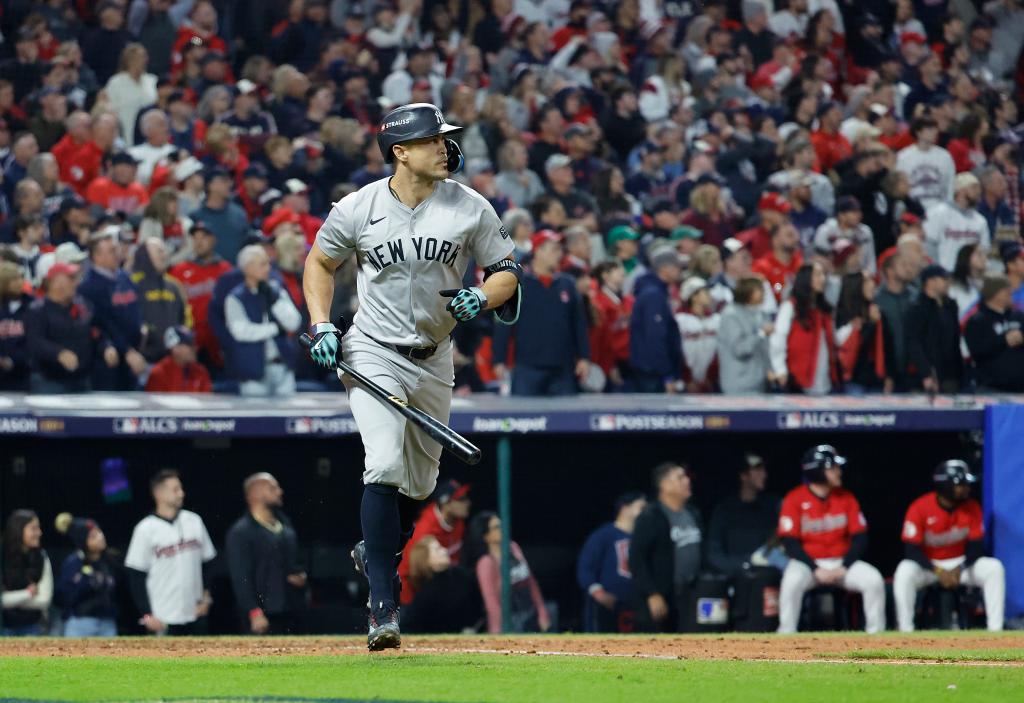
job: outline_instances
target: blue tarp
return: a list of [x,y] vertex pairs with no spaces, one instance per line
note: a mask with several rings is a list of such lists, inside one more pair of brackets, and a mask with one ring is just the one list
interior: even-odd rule
[[983,483],[986,526],[993,555],[1002,561],[1006,570],[1007,587],[1006,594],[1006,617],[1018,617],[1024,615],[1024,405],[995,405],[987,408]]

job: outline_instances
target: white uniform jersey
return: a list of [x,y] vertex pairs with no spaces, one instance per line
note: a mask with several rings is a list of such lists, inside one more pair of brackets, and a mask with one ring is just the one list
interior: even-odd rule
[[954,193],[954,182],[956,171],[953,159],[947,150],[938,146],[932,146],[923,151],[915,144],[902,149],[898,154],[895,169],[907,174],[910,185],[910,195],[920,201],[926,208],[940,202],[952,201]]
[[202,564],[213,559],[217,555],[202,519],[193,512],[181,510],[172,522],[153,514],[146,516],[134,529],[125,560],[126,567],[147,573],[146,585],[152,615],[166,624],[179,625],[196,621],[196,607],[203,595]]
[[926,246],[930,257],[949,271],[953,271],[960,248],[970,244],[979,244],[987,251],[990,245],[990,234],[988,224],[984,217],[974,209],[964,210],[951,203],[940,202],[927,209],[923,227],[925,235]]
[[491,205],[478,193],[450,179],[437,182],[433,193],[413,210],[403,204],[390,192],[389,179],[385,178],[367,185],[335,204],[316,237],[317,246],[331,259],[338,261],[355,252],[358,266],[357,279],[358,309],[353,322],[363,333],[380,342],[418,347],[432,347],[447,338],[457,322],[445,308],[450,299],[439,296],[440,289],[459,289],[470,258],[484,268],[510,256],[513,244]]

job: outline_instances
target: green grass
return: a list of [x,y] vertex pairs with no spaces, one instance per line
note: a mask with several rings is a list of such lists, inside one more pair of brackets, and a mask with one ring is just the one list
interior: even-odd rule
[[901,666],[877,664],[789,663],[490,655],[400,655],[392,656],[287,657],[186,659],[18,657],[0,659],[0,698],[73,701],[150,701],[165,698],[188,699],[274,696],[316,699],[338,698],[490,703],[548,701],[655,703],[672,701],[757,703],[763,701],[791,703],[892,702],[904,703],[946,701],[992,703],[1024,700],[1024,667],[959,667],[950,664]]
[[852,651],[843,653],[821,653],[814,656],[825,659],[882,660],[915,660],[950,662],[976,662],[983,661],[1006,662],[1024,662],[1024,651],[1016,649],[985,648],[981,649],[915,649],[884,648],[880,649]]

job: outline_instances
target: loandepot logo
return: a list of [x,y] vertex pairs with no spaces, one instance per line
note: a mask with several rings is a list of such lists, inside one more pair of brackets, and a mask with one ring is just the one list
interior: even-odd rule
[[517,433],[540,432],[546,431],[548,417],[544,416],[536,416],[538,417],[504,418],[474,417],[472,432],[491,433]]
[[591,429],[599,431],[681,431],[700,430],[704,428],[704,419],[702,415],[658,414],[642,415],[620,414],[591,415]]

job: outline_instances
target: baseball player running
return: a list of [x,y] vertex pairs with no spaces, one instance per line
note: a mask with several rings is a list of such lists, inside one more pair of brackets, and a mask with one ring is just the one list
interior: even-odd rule
[[806,451],[802,459],[804,485],[790,491],[784,498],[780,512],[778,534],[790,559],[783,573],[779,597],[780,633],[796,633],[804,593],[819,584],[833,585],[862,594],[865,617],[865,628],[868,633],[877,633],[885,629],[885,591],[883,579],[877,568],[860,559],[867,547],[867,524],[856,498],[842,486],[842,468],[847,461],[830,445],[819,445]]
[[[445,137],[462,129],[445,123],[441,111],[431,104],[417,103],[397,108],[384,117],[376,139],[387,163],[395,163],[395,175],[370,184],[336,203],[320,230],[305,263],[304,291],[311,318],[311,358],[330,369],[339,357],[396,396],[443,422],[448,422],[454,375],[450,334],[457,322],[468,322],[486,310],[496,310],[498,319],[511,324],[518,315],[521,268],[512,259],[513,245],[491,205],[477,193],[447,177],[461,166],[462,154],[455,142]],[[400,647],[398,566],[404,546],[413,532],[416,514],[435,488],[441,447],[346,375],[341,375],[365,451],[361,519],[364,541],[352,552],[357,568],[368,577],[370,592],[368,646],[370,650]],[[358,310],[345,335],[329,320],[336,268],[352,254],[356,254]],[[481,287],[461,287],[470,258],[485,270]]]
[[970,497],[970,486],[978,481],[962,460],[948,460],[940,464],[933,473],[934,490],[915,500],[908,509],[903,526],[902,539],[905,545],[905,559],[900,562],[894,574],[893,592],[899,629],[905,632],[913,631],[916,596],[919,589],[938,583],[944,588],[954,589],[962,584],[982,587],[988,628],[993,631],[1003,630],[1005,589],[1005,570],[999,559],[983,556],[983,514],[980,504]]

